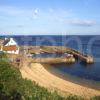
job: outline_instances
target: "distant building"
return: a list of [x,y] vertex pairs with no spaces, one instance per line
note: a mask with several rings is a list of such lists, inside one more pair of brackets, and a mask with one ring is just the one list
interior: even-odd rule
[[4,41],[4,39],[0,39],[0,46],[3,45]]
[[19,47],[15,40],[12,38],[7,39],[9,38],[5,38],[4,42],[2,39],[2,41],[0,40],[1,41],[0,44],[1,42],[0,47],[0,51],[2,51],[8,53],[15,54],[19,54]]

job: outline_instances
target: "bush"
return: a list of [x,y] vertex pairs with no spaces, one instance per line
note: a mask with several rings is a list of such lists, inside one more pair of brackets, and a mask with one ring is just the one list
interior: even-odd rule
[[8,60],[6,54],[4,52],[0,51],[0,61],[4,61],[8,62]]
[[90,99],[92,100],[100,100],[100,96],[96,96],[92,98]]
[[[4,60],[0,60],[0,100],[77,100],[79,99],[75,96],[70,96],[67,98],[61,97],[55,90],[53,93],[49,92],[46,88],[42,87],[41,87],[37,84],[32,82],[32,81],[24,79],[23,79],[19,70],[19,69],[16,68]],[[3,55],[0,55],[0,59],[4,58],[8,59],[7,58],[5,54],[1,54]],[[93,100],[95,100],[94,98]],[[98,100],[97,98],[96,100]]]
[[83,99],[76,96],[71,95],[67,97],[67,100],[83,100]]
[[48,92],[48,90],[43,87],[38,86],[35,82],[33,85],[33,82],[29,80],[23,79],[22,78],[20,71],[16,68],[7,62],[3,61],[0,61],[0,100],[23,100],[21,99],[30,100],[49,100],[47,99],[52,100],[62,100],[58,98],[63,98],[61,97],[55,92],[54,93]]

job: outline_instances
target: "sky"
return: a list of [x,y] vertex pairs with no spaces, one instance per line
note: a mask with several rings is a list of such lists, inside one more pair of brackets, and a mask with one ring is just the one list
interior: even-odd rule
[[0,34],[3,35],[39,35],[37,34],[44,35],[93,35],[100,34],[100,0],[0,0]]

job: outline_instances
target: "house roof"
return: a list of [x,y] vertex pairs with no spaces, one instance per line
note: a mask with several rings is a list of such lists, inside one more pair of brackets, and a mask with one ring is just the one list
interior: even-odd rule
[[4,41],[3,39],[0,39],[0,45],[3,45]]
[[5,46],[3,47],[3,51],[16,51],[17,50],[17,46],[13,45],[11,46]]
[[6,45],[10,40],[11,39],[6,39],[3,43],[3,45]]

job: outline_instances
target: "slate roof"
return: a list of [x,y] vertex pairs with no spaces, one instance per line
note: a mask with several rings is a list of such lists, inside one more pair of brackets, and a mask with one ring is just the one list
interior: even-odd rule
[[4,45],[5,45],[11,40],[9,39],[8,39],[4,41],[3,44]]

